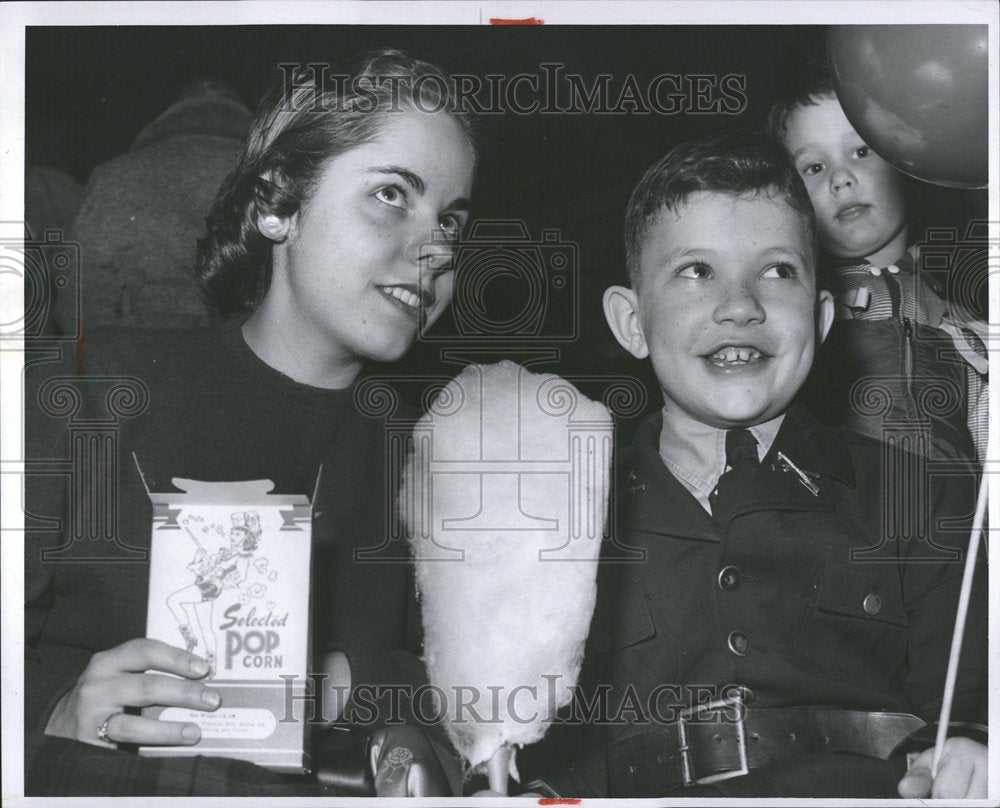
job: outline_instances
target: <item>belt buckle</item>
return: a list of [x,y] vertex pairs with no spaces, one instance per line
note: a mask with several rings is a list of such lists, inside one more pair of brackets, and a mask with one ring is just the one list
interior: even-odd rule
[[748,752],[745,722],[745,713],[737,709],[737,718],[735,722],[737,746],[737,767],[729,770],[698,778],[694,776],[693,768],[688,740],[687,722],[693,717],[712,711],[728,708],[739,707],[743,701],[742,691],[738,691],[735,695],[726,698],[714,700],[679,711],[677,726],[680,745],[678,750],[681,754],[682,772],[685,786],[697,784],[707,784],[745,775],[749,772]]

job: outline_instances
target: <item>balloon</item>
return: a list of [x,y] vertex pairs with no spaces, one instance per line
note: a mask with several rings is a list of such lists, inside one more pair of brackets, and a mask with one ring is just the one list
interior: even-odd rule
[[988,182],[988,30],[986,25],[861,25],[830,27],[826,48],[837,94],[846,115],[860,136],[884,159],[908,175],[938,185],[961,188],[983,188]]

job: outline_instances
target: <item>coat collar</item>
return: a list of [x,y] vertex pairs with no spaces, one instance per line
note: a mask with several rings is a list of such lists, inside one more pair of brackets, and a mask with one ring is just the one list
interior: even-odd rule
[[[800,511],[830,511],[834,506],[828,491],[834,480],[850,487],[855,486],[855,471],[849,448],[837,431],[819,424],[802,406],[795,405],[789,411],[757,475],[733,510],[730,519],[761,510]],[[618,468],[618,515],[620,527],[690,539],[719,542],[723,536],[722,528],[666,468],[660,458],[658,445],[662,415],[658,412],[647,416],[640,425],[632,445],[623,453]],[[811,480],[820,491],[814,496],[795,472],[779,456],[779,452]]]

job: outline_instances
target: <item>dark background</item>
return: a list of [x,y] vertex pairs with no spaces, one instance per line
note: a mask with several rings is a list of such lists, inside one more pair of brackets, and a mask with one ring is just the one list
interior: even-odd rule
[[[324,62],[336,68],[375,46],[402,48],[453,73],[542,74],[541,62],[558,62],[591,82],[597,73],[612,73],[613,98],[629,73],[644,87],[656,74],[745,74],[748,108],[739,115],[691,114],[542,114],[485,116],[485,138],[475,192],[476,216],[523,220],[533,238],[544,229],[558,229],[561,241],[577,244],[579,305],[574,311],[555,313],[559,332],[575,334],[575,340],[520,342],[497,338],[490,347],[515,359],[541,347],[559,348],[562,373],[634,372],[636,367],[613,341],[604,322],[599,298],[606,285],[620,280],[624,253],[621,244],[622,213],[630,191],[645,169],[673,145],[699,133],[753,121],[765,113],[785,75],[807,56],[823,53],[825,28],[818,26],[568,27],[297,26],[28,28],[26,60],[27,157],[30,163],[58,166],[83,183],[94,166],[127,150],[139,131],[171,104],[186,81],[199,74],[223,78],[253,108],[267,87],[281,78],[278,62]],[[970,218],[985,218],[986,191],[950,190],[913,182],[911,241],[928,225],[963,229]],[[499,284],[489,288],[495,305],[515,309],[525,292],[514,282]],[[417,347],[417,366],[440,361],[439,345]]]

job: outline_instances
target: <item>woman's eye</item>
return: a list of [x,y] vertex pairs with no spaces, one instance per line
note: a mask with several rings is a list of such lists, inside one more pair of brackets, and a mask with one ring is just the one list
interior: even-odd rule
[[406,199],[405,191],[400,186],[394,185],[391,185],[382,187],[375,191],[374,195],[378,200],[394,207],[405,207]]
[[817,162],[812,162],[803,167],[801,173],[807,176],[812,176],[817,174],[824,169],[823,168],[822,164]]
[[711,277],[711,268],[707,265],[700,263],[696,263],[686,265],[678,269],[676,273],[679,277],[694,279],[703,279]]
[[761,277],[764,278],[773,278],[788,279],[795,278],[797,274],[795,267],[787,263],[778,263],[765,269]]

